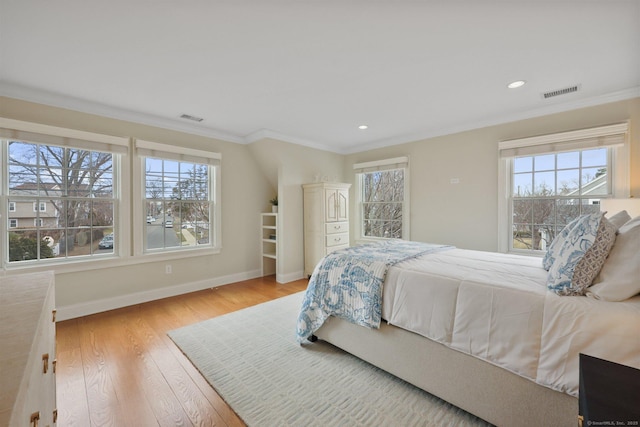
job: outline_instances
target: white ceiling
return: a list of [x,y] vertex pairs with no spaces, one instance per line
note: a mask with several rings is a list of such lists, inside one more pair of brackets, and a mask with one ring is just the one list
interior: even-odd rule
[[[307,0],[108,0],[62,0],[56,1],[0,0],[0,95],[246,143],[268,136],[341,153],[347,153],[525,118],[640,96],[640,0],[509,1]],[[543,100],[541,93],[579,84],[579,92]],[[528,81],[524,87],[510,91],[505,85],[518,78]],[[199,124],[178,117],[184,113],[205,118]],[[358,130],[360,124],[369,125],[367,130]]]

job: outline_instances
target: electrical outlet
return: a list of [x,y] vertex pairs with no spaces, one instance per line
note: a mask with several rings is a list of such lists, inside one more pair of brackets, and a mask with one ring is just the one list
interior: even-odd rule
[[171,264],[167,264],[166,266],[165,264],[165,274],[171,274],[172,272],[172,266]]

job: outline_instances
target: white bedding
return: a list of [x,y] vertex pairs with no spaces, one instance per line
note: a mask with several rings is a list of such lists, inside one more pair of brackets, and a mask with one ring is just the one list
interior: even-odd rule
[[539,258],[456,249],[422,256],[399,263],[389,269],[384,285],[382,315],[390,324],[412,331],[455,349],[490,362],[547,387],[578,396],[578,353],[583,353],[631,366],[640,368],[640,295],[623,302],[606,302],[584,297],[559,296],[546,290],[547,272],[543,269]]

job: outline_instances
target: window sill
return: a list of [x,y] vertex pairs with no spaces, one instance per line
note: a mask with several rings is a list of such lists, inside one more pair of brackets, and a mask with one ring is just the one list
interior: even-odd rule
[[121,257],[116,255],[100,257],[100,259],[86,259],[61,262],[43,263],[37,263],[26,265],[9,265],[4,267],[3,272],[4,275],[12,275],[29,272],[34,272],[51,270],[58,274],[61,273],[71,273],[94,270],[123,267],[148,263],[170,261],[203,256],[209,256],[221,253],[221,248],[207,248],[205,249],[200,249],[176,251]]

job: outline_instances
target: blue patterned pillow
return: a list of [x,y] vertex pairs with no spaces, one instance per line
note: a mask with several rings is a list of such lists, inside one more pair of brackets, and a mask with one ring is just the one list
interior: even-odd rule
[[607,220],[601,211],[593,214],[582,216],[568,233],[549,271],[547,282],[548,289],[560,295],[584,295],[602,267],[615,241],[616,235],[616,227]]
[[552,241],[547,250],[543,259],[543,268],[548,271],[551,267],[558,255],[565,241],[567,236],[571,230],[578,222],[582,218],[588,215],[584,215],[575,219],[565,226],[562,230]]

